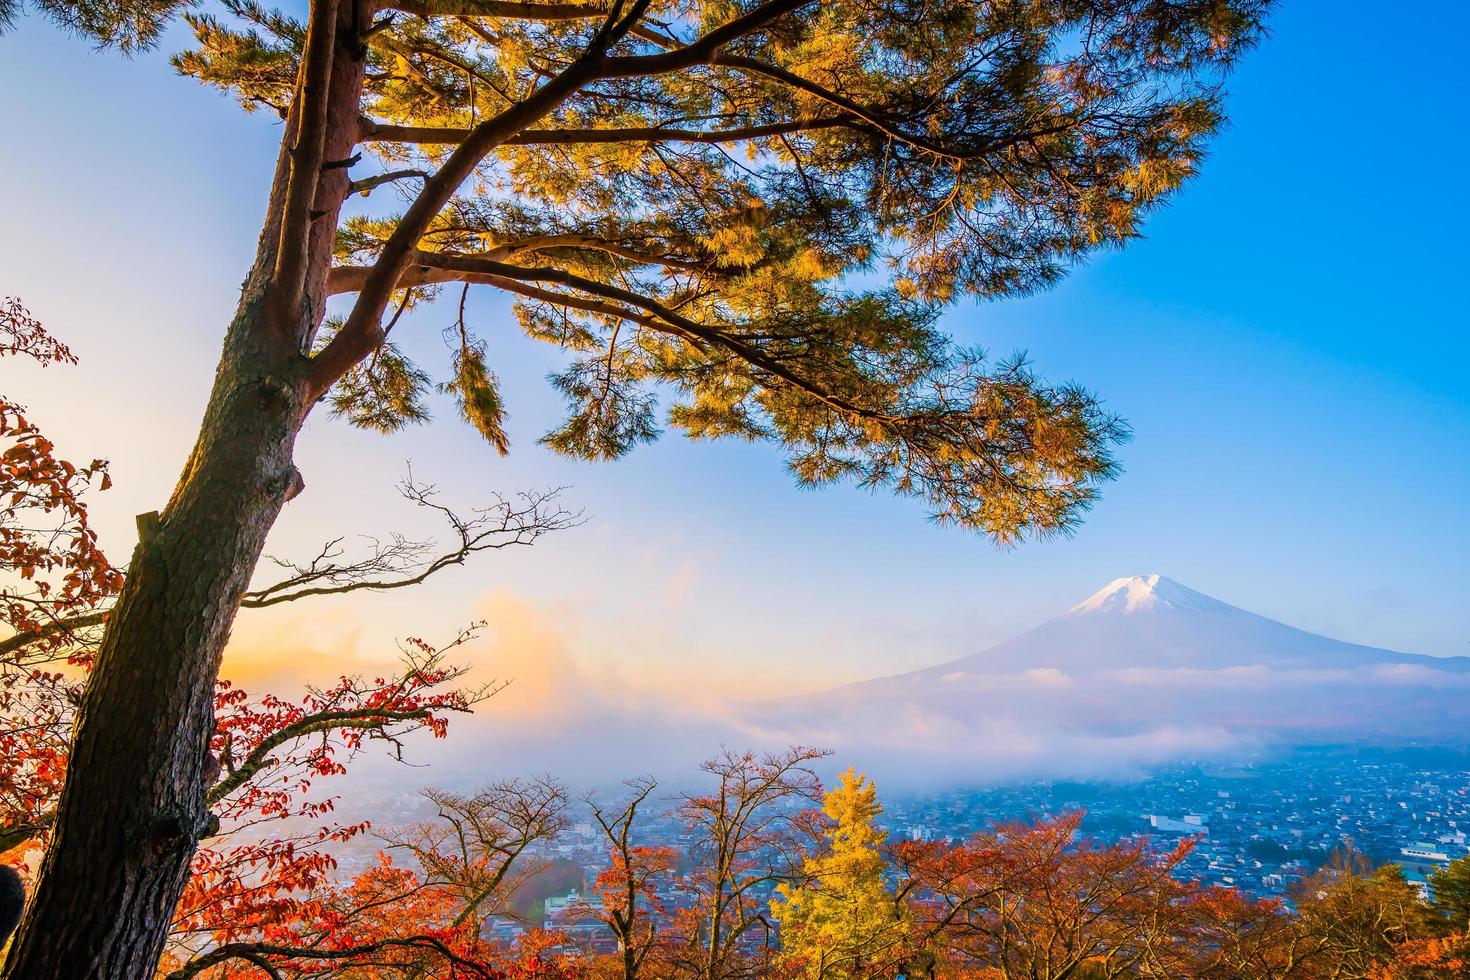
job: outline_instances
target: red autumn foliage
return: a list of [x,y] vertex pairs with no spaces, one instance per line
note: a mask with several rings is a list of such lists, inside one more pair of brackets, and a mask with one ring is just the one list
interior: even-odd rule
[[[217,694],[217,732],[212,745],[220,764],[220,778],[210,795],[222,832],[204,843],[194,858],[192,875],[176,915],[174,933],[177,944],[198,950],[250,940],[300,946],[303,931],[311,933],[315,948],[343,949],[364,942],[347,931],[340,893],[325,901],[338,866],[331,849],[368,831],[368,821],[341,822],[334,819],[335,798],[312,793],[319,779],[345,774],[347,761],[369,740],[381,740],[398,752],[405,735],[421,728],[442,739],[447,730],[447,713],[468,711],[486,692],[450,687],[463,671],[444,663],[446,655],[474,635],[468,630],[440,649],[415,638],[403,645],[404,669],[399,675],[368,680],[343,676],[333,688],[310,691],[297,703],[270,696],[253,699],[225,683]],[[372,900],[389,909],[402,900],[382,893]],[[392,916],[398,923],[426,921],[396,910]],[[361,882],[359,892],[377,887],[373,878]]]
[[1470,931],[1461,931],[1447,936],[1429,937],[1409,940],[1398,947],[1391,962],[1378,966],[1371,975],[1371,980],[1463,980],[1470,977]]
[[1080,837],[1080,811],[1047,822],[1006,824],[955,845],[908,841],[897,845],[895,859],[905,874],[905,890],[912,896],[917,944],[931,952],[935,974],[958,977],[1023,976],[1040,980],[1063,980],[1089,968],[1111,977],[1110,965],[1171,967],[1180,961],[1181,902],[1192,888],[1173,875],[1193,846],[1190,840],[1163,851],[1143,839],[1104,845]]
[[[22,406],[0,394],[0,569],[9,574],[0,592],[0,621],[18,636],[45,635],[52,646],[66,641],[64,621],[97,607],[115,594],[121,585],[121,573],[108,562],[98,544],[83,497],[90,489],[106,490],[110,484],[106,462],[99,459],[81,467],[55,455],[55,446],[25,415]],[[76,363],[76,358],[65,345],[51,337],[15,298],[0,300],[0,357],[24,356],[42,365]]]
[[[79,630],[102,619],[97,610],[120,589],[122,576],[101,551],[82,496],[92,490],[106,490],[109,484],[104,460],[81,467],[55,455],[55,445],[26,418],[22,406],[0,393],[0,621],[13,635],[0,641],[0,781],[0,853],[23,841],[45,824],[65,776],[66,747],[73,710],[81,695],[77,669],[89,663],[89,650],[77,642]],[[49,335],[15,298],[0,300],[0,358],[20,356],[44,365],[77,363],[70,349]]]

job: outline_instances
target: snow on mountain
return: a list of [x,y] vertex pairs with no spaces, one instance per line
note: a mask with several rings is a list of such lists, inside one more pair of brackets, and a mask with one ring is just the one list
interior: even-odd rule
[[1153,610],[1159,607],[1168,608],[1207,610],[1233,610],[1234,608],[1203,594],[1190,589],[1171,579],[1155,574],[1115,579],[1102,589],[1069,610],[1067,615],[1115,612],[1130,613]]
[[1159,575],[1119,578],[1047,623],[979,653],[916,671],[748,707],[748,725],[757,732],[853,751],[855,758],[930,761],[975,774],[1094,774],[1099,767],[1126,768],[1174,758],[1206,756],[1274,742],[1427,740],[1463,744],[1470,722],[1470,657],[1437,658],[1373,648],[1312,634],[1233,606]]
[[1371,665],[1416,665],[1454,673],[1470,671],[1470,658],[1435,658],[1362,646],[1303,631],[1228,604],[1158,574],[1117,579],[1064,614],[1028,632],[975,655],[917,672],[921,676],[963,670],[1002,672],[1045,667],[1081,674],[1135,668],[1172,668],[1202,670],[1237,668],[1266,668],[1276,670],[1349,670]]

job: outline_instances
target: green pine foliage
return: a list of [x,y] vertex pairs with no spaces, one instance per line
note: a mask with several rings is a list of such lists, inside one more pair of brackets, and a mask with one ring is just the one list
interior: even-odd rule
[[[1070,531],[1119,467],[1114,452],[1129,430],[1084,386],[1046,381],[1021,358],[996,358],[956,345],[941,327],[941,312],[962,299],[1022,297],[1055,284],[1075,262],[1138,237],[1144,220],[1199,171],[1208,139],[1223,125],[1221,78],[1260,35],[1269,0],[606,0],[544,4],[486,0],[384,0],[359,27],[367,59],[360,106],[362,150],[383,167],[374,202],[414,194],[481,127],[504,124],[555,80],[576,77],[563,97],[498,139],[419,234],[397,290],[463,282],[511,294],[522,329],[567,351],[567,366],[551,378],[567,403],[567,416],[542,442],[569,457],[613,458],[671,428],[695,439],[740,438],[779,444],[801,484],[852,483],[918,497],[936,520],[983,532],[1002,542]],[[186,14],[196,45],[174,59],[179,72],[287,117],[298,87],[306,24],[247,0],[205,0]],[[387,431],[422,417],[421,372],[398,350],[350,373],[333,403],[352,420]],[[451,342],[445,388],[495,449],[506,451],[505,410],[479,339]],[[172,0],[121,0],[65,6],[42,6],[103,42],[133,47],[153,40]],[[356,293],[407,214],[387,204],[341,224],[328,292]],[[319,0],[314,9],[332,11],[358,0]]]
[[501,456],[509,453],[509,438],[504,427],[506,413],[499,389],[498,378],[488,369],[483,345],[472,342],[462,334],[462,343],[453,360],[453,379],[442,386],[442,390],[455,396],[463,418],[473,426]]
[[1460,858],[1432,874],[1429,880],[1434,907],[1460,928],[1470,928],[1470,856]]

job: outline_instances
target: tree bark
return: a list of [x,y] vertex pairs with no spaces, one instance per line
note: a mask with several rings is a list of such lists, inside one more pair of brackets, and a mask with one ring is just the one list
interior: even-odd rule
[[295,438],[307,413],[307,355],[324,311],[325,285],[337,215],[350,183],[345,162],[357,140],[358,107],[366,52],[360,40],[373,12],[367,0],[342,0],[336,7],[323,159],[305,235],[305,284],[293,302],[281,307],[273,280],[300,105],[287,126],[258,252],[226,340],[197,442],[164,512],[139,516],[139,539],[121,595],[111,614],[79,713],[67,780],[35,892],[6,964],[6,980],[138,980],[153,977],[208,814],[206,795],[217,768],[209,754],[217,671],[239,604],[283,504],[302,487],[293,459]]

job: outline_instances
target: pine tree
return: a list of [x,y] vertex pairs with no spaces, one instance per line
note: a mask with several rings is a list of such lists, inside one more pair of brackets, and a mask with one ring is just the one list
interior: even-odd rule
[[821,854],[806,860],[802,884],[778,886],[779,897],[772,902],[772,912],[780,928],[784,961],[806,980],[854,980],[892,976],[904,959],[909,922],[907,911],[887,885],[882,849],[886,836],[875,824],[882,811],[873,782],[851,768],[841,774],[839,786],[825,795],[823,811],[830,822],[825,830],[825,847]]
[[1442,912],[1459,928],[1470,928],[1470,856],[1464,856],[1429,876],[1433,906]]
[[[178,70],[285,121],[257,252],[225,339],[197,441],[163,510],[142,515],[128,576],[107,624],[78,725],[54,839],[6,968],[8,978],[135,978],[152,974],[206,820],[211,706],[223,649],[270,530],[305,482],[295,466],[295,440],[317,405],[379,430],[420,421],[433,375],[396,347],[402,311],[454,283],[462,302],[438,382],[497,451],[509,449],[493,351],[462,314],[470,286],[515,296],[522,329],[567,353],[554,382],[569,403],[565,419],[542,439],[552,451],[596,460],[620,455],[669,426],[694,438],[754,438],[778,445],[803,484],[849,481],[918,498],[935,518],[1006,541],[1069,531],[1116,470],[1113,450],[1126,429],[1083,387],[1046,383],[1020,361],[994,362],[950,342],[937,319],[958,298],[1019,296],[1050,286],[1087,253],[1122,245],[1196,170],[1223,119],[1221,77],[1261,35],[1265,0],[309,0],[304,19],[245,0],[29,0],[63,26],[125,49],[156,43],[174,16],[185,16],[198,43],[175,60]],[[353,217],[344,203],[391,188],[405,201]],[[0,0],[1,29],[22,1]],[[328,320],[333,296],[346,313]]]

